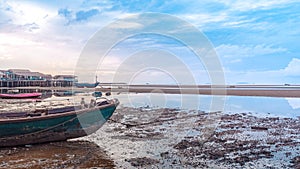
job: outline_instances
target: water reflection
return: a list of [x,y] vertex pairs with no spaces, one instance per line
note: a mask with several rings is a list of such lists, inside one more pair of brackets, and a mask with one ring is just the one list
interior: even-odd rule
[[[258,115],[266,115],[286,117],[295,117],[300,116],[300,98],[284,98],[264,97],[242,96],[226,96],[225,99],[225,105],[220,105],[220,110],[231,113],[250,112],[254,113]],[[118,98],[123,106],[132,107],[157,107],[178,108],[182,109],[191,110],[195,109],[207,111],[220,111],[218,110],[211,110],[212,96],[202,95],[189,95],[171,94],[149,93],[144,94],[128,93],[112,93],[113,95],[105,97],[112,98]],[[62,97],[83,96],[88,95],[92,96],[92,92],[88,93],[78,92],[80,91],[49,90],[27,89],[18,89],[20,93],[41,92],[43,99],[54,97]],[[3,93],[7,93],[10,91],[7,89],[2,89],[1,92]]]
[[[88,94],[88,95],[90,94],[85,92],[79,91],[61,90],[50,90],[32,89],[2,89],[1,88],[0,93],[9,94],[27,93],[33,93],[37,92],[42,94],[41,98],[44,99],[45,99],[53,97],[69,97],[82,94]],[[91,92],[90,95],[92,95]]]
[[[227,96],[225,102],[224,108],[224,112],[230,113],[234,113],[249,112],[264,116],[266,115],[270,116],[291,117],[295,117],[300,116],[300,99],[296,98],[284,98],[264,97],[242,96]],[[155,94],[123,94],[113,96],[117,97],[124,106],[135,107],[159,107],[178,108],[190,110],[193,109],[197,109],[207,111],[211,111],[210,109],[212,97],[204,95],[188,95],[166,94]],[[195,102],[200,103],[195,105]]]
[[294,109],[300,109],[300,99],[298,98],[287,98],[287,100],[290,106]]
[[294,106],[289,102],[290,98],[283,98],[261,97],[246,97],[230,96],[226,102],[227,103],[226,108],[227,111],[236,112],[240,112],[245,111],[252,112],[258,115],[268,115],[272,116],[289,117],[295,117],[300,116],[300,109]]

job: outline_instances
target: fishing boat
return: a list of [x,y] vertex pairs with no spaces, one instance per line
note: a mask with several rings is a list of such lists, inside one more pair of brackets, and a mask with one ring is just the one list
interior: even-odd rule
[[0,98],[5,99],[21,99],[36,98],[41,97],[42,94],[40,93],[20,93],[18,94],[0,94]]
[[59,141],[86,136],[98,130],[112,115],[119,103],[118,99],[114,99],[110,100],[95,101],[92,105],[87,105],[65,106],[52,108],[36,109],[34,111],[14,112],[0,112],[0,147],[15,146],[50,142]]

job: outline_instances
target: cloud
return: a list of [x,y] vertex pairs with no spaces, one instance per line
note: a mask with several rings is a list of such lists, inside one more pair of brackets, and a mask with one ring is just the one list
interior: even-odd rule
[[[294,1],[275,0],[225,1],[190,1],[178,0],[171,2],[149,1],[149,5],[137,3],[102,1],[77,1],[73,3],[66,2],[10,1],[0,1],[0,34],[0,54],[0,59],[8,62],[1,62],[1,66],[29,66],[35,69],[56,72],[62,71],[71,72],[82,49],[89,38],[102,27],[121,17],[135,13],[144,12],[160,12],[175,15],[190,22],[203,30],[214,44],[220,56],[226,60],[228,70],[238,70],[231,65],[239,65],[243,72],[228,72],[228,79],[232,82],[245,81],[259,83],[289,83],[287,79],[280,79],[289,76],[299,76],[299,59],[295,58],[286,66],[287,59],[297,56],[297,43],[299,32],[297,28],[299,15],[295,11],[297,6],[293,5]],[[133,41],[126,47],[139,48],[143,47],[148,48],[169,49],[188,58],[189,54],[177,52],[181,46],[159,40],[145,39]],[[245,64],[245,60],[255,59],[250,57],[258,56],[267,61],[266,55],[283,54],[274,67],[269,66],[264,70],[273,70],[271,71],[260,72],[246,70],[253,65]],[[142,28],[143,25],[128,21],[119,23],[115,28],[128,29]],[[107,67],[118,65],[119,61],[112,59]],[[50,61],[43,66],[38,65],[44,60]],[[262,68],[266,62],[258,63]],[[195,62],[188,62],[189,66]],[[179,27],[176,31],[184,29]],[[193,67],[193,70],[199,69]]]
[[[0,54],[1,60],[4,60],[4,62],[1,62],[1,69],[18,68],[25,68],[46,73],[55,74],[59,74],[65,72],[73,72],[76,61],[77,51],[71,48],[67,47],[62,48],[61,45],[49,42],[46,44],[32,45],[26,44],[28,45],[8,45],[4,46],[3,56],[0,49]],[[28,41],[26,42],[33,43],[37,43]]]
[[[9,60],[13,58],[9,56],[0,56],[0,60],[3,61]],[[1,54],[1,53],[0,52],[0,54]]]
[[12,1],[8,1],[7,4],[8,5],[10,10],[9,10],[6,12],[9,18],[10,17],[11,18],[14,24],[23,25],[30,23],[35,23],[39,25],[42,25],[46,23],[47,19],[52,17],[56,15],[55,11],[53,11],[48,8],[42,7],[32,3],[26,2],[18,3],[20,2]]
[[[242,27],[248,30],[263,30],[275,28],[273,24],[279,21],[279,24],[283,24],[280,20],[281,18],[286,16],[293,15],[295,19],[295,13],[293,10],[289,11],[294,5],[298,0],[260,0],[258,1],[254,0],[250,0],[246,1],[240,0],[234,1],[222,0],[220,1],[212,1],[208,2],[206,1],[190,2],[190,5],[186,5],[184,4],[182,8],[189,6],[188,13],[187,10],[183,13],[177,14],[176,15],[188,21],[204,30],[212,30],[224,28],[238,28]],[[283,22],[287,22],[291,18],[286,18]],[[284,15],[280,15],[280,13],[284,13]]]
[[197,25],[198,26],[203,26],[208,23],[222,22],[228,19],[228,17],[227,13],[223,12],[221,13],[213,14],[209,13],[205,13],[189,14],[180,15],[179,17],[181,17],[192,23]]
[[[0,2],[1,9],[8,8],[9,6],[9,10],[0,10],[0,50],[1,68],[28,68],[37,71],[54,74],[58,74],[61,72],[74,73],[74,69],[79,55],[87,40],[98,30],[104,25],[109,23],[118,16],[122,15],[122,13],[118,11],[100,13],[100,8],[89,7],[81,8],[80,5],[68,4],[62,5],[53,3],[47,4],[39,2],[17,1]],[[66,24],[67,19],[74,21],[73,24]]]
[[29,23],[22,26],[24,27],[24,28],[30,32],[33,32],[41,28],[40,27],[38,24],[34,23]]
[[122,63],[122,59],[121,58],[116,56],[109,55],[105,57],[104,58],[100,63],[99,61],[99,71],[109,71],[117,69],[120,64]]
[[0,33],[0,45],[3,46],[38,46],[43,44],[36,42],[32,41],[32,40],[17,36],[9,34],[5,34],[1,33],[3,34]]
[[[268,28],[269,25],[265,24],[267,23],[262,23],[256,22],[257,20],[257,18],[253,18],[249,19],[247,17],[235,16],[236,17],[230,16],[229,19],[222,23],[220,27],[231,28],[246,28],[256,30],[260,29],[261,30]],[[264,27],[263,29],[261,28]]]
[[0,60],[3,61],[9,60],[13,58],[10,54],[9,54],[4,46],[0,44]]
[[279,47],[280,48],[276,48],[271,46],[264,45],[246,46],[233,45],[223,44],[217,47],[216,48],[217,53],[218,51],[219,56],[226,58],[241,58],[248,57],[261,56],[277,53],[287,52],[287,49]]
[[231,71],[227,69],[225,72],[226,80],[228,84],[237,84],[241,82],[246,82],[249,84],[299,84],[300,68],[300,59],[298,58],[293,58],[284,69],[273,70],[265,71],[246,71],[248,70],[240,71]]
[[68,21],[68,25],[69,24],[73,22],[77,22],[86,21],[100,13],[101,12],[97,9],[81,10],[80,10],[76,12],[66,8],[63,8],[58,10],[58,15],[63,17]]
[[285,68],[282,70],[285,75],[292,76],[298,76],[299,78],[300,74],[300,59],[298,58],[293,58],[289,63],[286,68]]
[[218,1],[223,3],[231,9],[229,10],[236,11],[241,11],[260,10],[265,10],[278,7],[278,8],[291,3],[298,2],[297,0],[258,0],[260,1],[254,0],[246,0],[248,1],[241,0],[233,1],[221,0],[223,1]]
[[125,21],[117,21],[117,24],[116,24],[110,28],[121,29],[132,29],[143,28],[143,25],[140,24],[135,22]]

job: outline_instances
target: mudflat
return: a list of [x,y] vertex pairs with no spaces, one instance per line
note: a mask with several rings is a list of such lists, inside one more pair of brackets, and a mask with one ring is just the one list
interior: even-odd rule
[[65,142],[60,142],[36,145],[27,145],[22,147],[4,148],[0,149],[0,168],[91,168],[95,167],[104,168],[220,168],[300,168],[300,123],[299,118],[287,118],[267,116],[263,116],[259,117],[248,112],[238,114],[234,113],[208,112],[192,110],[185,110],[166,108],[155,108],[143,107],[139,108],[125,107],[120,106],[110,120],[99,130],[95,133],[89,136]]

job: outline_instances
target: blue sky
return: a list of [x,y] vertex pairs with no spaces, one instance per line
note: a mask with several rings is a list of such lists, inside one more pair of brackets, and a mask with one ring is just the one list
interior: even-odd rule
[[[202,31],[214,47],[221,61],[225,75],[226,83],[231,84],[243,83],[258,84],[282,84],[286,83],[299,84],[300,68],[300,28],[300,1],[294,0],[247,0],[194,1],[186,0],[164,1],[99,1],[95,0],[65,1],[23,1],[5,0],[0,2],[0,69],[15,68],[30,68],[31,70],[54,74],[72,74],[81,52],[88,41],[96,32],[110,23],[130,15],[148,12],[154,12],[168,14],[175,16],[190,23]],[[136,48],[140,49],[155,48],[171,51],[183,60],[188,66],[195,78],[197,83],[209,83],[208,79],[203,77],[204,68],[193,60],[193,53],[182,48],[176,49],[182,45],[172,40],[154,36],[142,35],[120,44],[110,52],[108,57],[98,69],[108,71],[99,76],[105,81],[110,81],[109,77],[113,74],[123,57],[134,52]],[[153,83],[163,76],[163,72],[154,72],[151,78]],[[146,79],[139,78],[142,83],[146,82]],[[131,25],[127,25],[126,29],[130,29]]]

